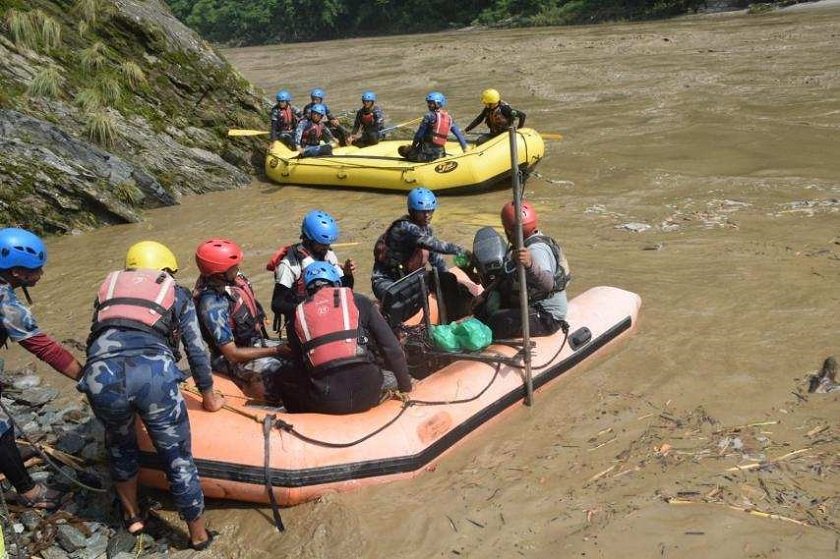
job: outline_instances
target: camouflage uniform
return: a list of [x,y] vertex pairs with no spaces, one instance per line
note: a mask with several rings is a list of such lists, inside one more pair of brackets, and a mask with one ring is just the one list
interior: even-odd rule
[[241,363],[231,363],[223,356],[218,348],[232,342],[241,347],[269,347],[279,345],[278,341],[268,339],[253,333],[234,332],[231,322],[230,313],[231,300],[225,295],[210,289],[201,292],[198,302],[198,316],[211,347],[213,370],[218,371],[231,376],[238,385],[250,384],[256,380],[261,381],[268,395],[279,396],[283,391],[279,384],[282,371],[290,366],[289,361],[275,357],[264,357]]
[[[9,339],[14,342],[19,342],[41,333],[31,312],[26,306],[19,301],[12,287],[5,283],[0,282],[0,345],[5,345],[5,341]],[[12,426],[10,418],[0,409],[0,436],[4,435]]]
[[[458,254],[464,252],[463,248],[455,244],[440,240],[435,237],[431,226],[421,226],[411,221],[409,217],[405,216],[395,223],[390,229],[385,240],[388,247],[389,260],[395,262],[406,262],[418,247],[429,249],[429,263],[435,267],[441,275],[447,273],[447,265],[440,254]],[[400,269],[392,267],[385,263],[375,261],[371,278],[372,288],[374,294],[378,299],[382,299],[385,290],[404,275]]]
[[[78,385],[79,390],[86,393],[96,416],[105,426],[105,439],[113,479],[124,482],[137,475],[139,454],[135,426],[135,416],[139,414],[147,429],[165,469],[170,485],[170,491],[181,514],[188,522],[197,519],[204,510],[204,498],[199,482],[198,472],[192,457],[190,427],[185,403],[178,386],[187,376],[177,367],[173,350],[162,337],[138,330],[110,328],[89,343],[84,374]],[[175,307],[178,326],[193,377],[200,391],[210,389],[213,384],[207,348],[201,336],[194,305],[189,291],[177,286]]]

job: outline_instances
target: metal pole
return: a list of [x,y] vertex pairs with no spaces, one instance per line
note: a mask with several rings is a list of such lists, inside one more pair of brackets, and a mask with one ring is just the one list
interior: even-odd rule
[[[521,263],[517,263],[517,271],[520,288],[520,307],[522,327],[524,368],[526,389],[524,404],[531,407],[533,401],[533,387],[531,365],[531,351],[530,336],[529,307],[527,291],[526,272],[524,267]],[[511,161],[513,200],[516,217],[516,233],[515,246],[518,251],[524,247],[524,238],[522,224],[521,206],[522,200],[522,190],[518,155],[517,132],[515,126],[511,126],[509,133]]]

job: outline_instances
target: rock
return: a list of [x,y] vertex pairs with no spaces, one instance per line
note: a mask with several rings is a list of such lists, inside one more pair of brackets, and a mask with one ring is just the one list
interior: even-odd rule
[[108,543],[108,536],[102,532],[95,532],[91,537],[86,540],[84,548],[81,549],[74,553],[72,559],[97,559],[101,556],[105,556]]
[[23,525],[27,531],[34,531],[38,526],[41,522],[42,518],[36,511],[32,510],[25,510],[20,516],[20,520]]
[[20,390],[36,387],[40,385],[42,380],[39,375],[23,375],[15,379],[12,383],[13,388]]
[[63,524],[58,526],[56,540],[63,549],[69,552],[72,552],[84,547],[86,544],[87,538],[83,533],[73,526],[69,524]]
[[60,436],[56,445],[57,449],[72,455],[78,454],[86,445],[86,441],[84,437],[80,436],[74,432],[69,432]]
[[634,232],[643,232],[651,229],[651,225],[643,223],[635,222],[627,223],[615,226],[616,229],[620,229],[629,231]]
[[41,432],[42,430],[40,424],[36,421],[31,421],[18,428],[22,433],[28,436],[31,436]]
[[52,546],[46,549],[45,549],[40,552],[40,556],[44,559],[68,559],[66,552],[57,546]]
[[22,390],[20,394],[10,396],[19,403],[21,403],[35,407],[40,406],[52,400],[58,396],[58,390],[51,388],[47,388],[33,387]]
[[88,462],[94,462],[103,461],[105,456],[104,449],[98,442],[94,441],[94,442],[89,443],[84,447],[79,455],[82,459]]
[[15,523],[12,525],[13,531],[17,534],[22,534],[25,530],[25,526],[21,523]]

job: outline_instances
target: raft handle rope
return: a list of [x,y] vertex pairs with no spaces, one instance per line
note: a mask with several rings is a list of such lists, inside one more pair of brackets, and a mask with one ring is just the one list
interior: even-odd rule
[[[21,430],[22,437],[36,452],[42,460],[54,470],[74,485],[82,489],[94,492],[103,493],[108,491],[104,488],[96,488],[88,485],[70,476],[59,466],[41,449],[39,445],[32,441],[26,433]],[[13,429],[17,425],[13,416],[5,405],[0,400],[0,408],[9,418]]]
[[279,507],[274,492],[270,464],[270,435],[272,427],[276,420],[275,414],[267,414],[263,420],[264,450],[264,461],[265,481],[266,489],[269,495],[270,503],[272,508],[273,518],[275,526],[279,532],[284,532],[285,528],[279,511]]

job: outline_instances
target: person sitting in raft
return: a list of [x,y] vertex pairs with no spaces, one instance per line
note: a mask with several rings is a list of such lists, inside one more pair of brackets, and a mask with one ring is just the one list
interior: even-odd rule
[[[32,313],[16,296],[15,289],[22,288],[25,297],[29,300],[27,288],[35,286],[42,276],[47,259],[46,247],[39,237],[28,230],[17,228],[2,228],[0,232],[0,346],[7,347],[7,340],[15,342],[60,373],[74,380],[79,377],[82,367],[71,353],[52,338],[40,330]],[[0,473],[4,474],[16,491],[18,503],[25,507],[43,509],[54,509],[61,505],[64,494],[32,479],[29,474],[16,444],[14,424],[4,410],[0,409]]]
[[[521,218],[525,247],[517,250],[511,246],[505,259],[505,272],[474,301],[475,316],[490,327],[496,340],[522,336],[522,319],[520,309],[520,289],[515,265],[520,262],[525,268],[528,291],[530,335],[545,336],[554,333],[564,326],[568,303],[565,289],[570,279],[568,263],[561,248],[555,240],[539,231],[537,212],[529,202],[521,201]],[[501,219],[508,241],[513,243],[516,236],[516,216],[514,202],[509,202],[502,208]]]
[[437,269],[450,319],[456,319],[465,315],[470,301],[464,301],[455,276],[448,271],[442,254],[469,255],[468,251],[459,245],[443,241],[436,238],[430,224],[437,206],[437,200],[433,192],[426,188],[419,187],[411,190],[407,198],[408,213],[394,221],[378,239],[374,249],[374,264],[371,279],[373,293],[378,300],[383,301],[388,288],[404,276],[423,267],[429,263]]
[[214,536],[206,530],[202,516],[204,500],[197,469],[192,457],[189,417],[179,386],[185,376],[176,364],[180,360],[179,345],[183,344],[195,383],[201,393],[203,408],[214,413],[222,408],[225,400],[214,393],[210,361],[201,333],[191,294],[186,288],[177,285],[173,277],[178,268],[175,257],[168,248],[158,242],[144,241],[131,246],[126,255],[125,270],[111,272],[99,288],[87,350],[87,362],[78,389],[86,394],[95,415],[105,426],[105,443],[116,492],[122,505],[124,525],[130,534],[138,534],[145,528],[137,497],[139,462],[135,418],[139,415],[153,442],[170,484],[170,492],[181,515],[187,522],[192,549],[205,549]]
[[325,124],[333,135],[338,141],[340,146],[345,146],[350,145],[348,139],[346,130],[341,124],[338,118],[331,113],[328,106],[324,101],[326,97],[326,92],[321,88],[315,88],[310,93],[310,103],[304,106],[303,113],[304,117],[309,117],[311,109],[315,105],[320,104],[324,106]]
[[399,342],[382,316],[369,298],[341,285],[341,280],[334,265],[324,262],[314,262],[303,270],[307,296],[296,308],[292,320],[288,325],[288,338],[293,354],[303,361],[306,374],[305,385],[302,391],[304,411],[333,414],[346,414],[364,412],[380,403],[383,387],[383,371],[376,363],[370,345],[375,344],[383,358],[385,367],[395,375],[399,390],[404,393],[411,391],[412,387],[405,356]]
[[[320,104],[311,106],[308,112],[308,116],[301,119],[295,132],[295,141],[300,157],[313,157],[325,155],[332,155],[334,145],[336,142],[335,138],[329,128],[327,128],[322,120],[326,114],[326,109],[324,105]],[[326,144],[321,145],[322,140],[326,141]]]
[[276,95],[276,103],[271,110],[271,122],[270,141],[282,141],[289,149],[296,150],[295,137],[295,132],[298,124],[302,116],[301,110],[291,105],[292,97],[288,90],[280,90]]
[[376,104],[376,94],[372,91],[366,91],[361,95],[362,107],[357,110],[353,127],[352,132],[349,138],[349,142],[358,147],[365,147],[378,144],[382,136],[382,132],[384,125],[384,113],[378,104]]
[[421,162],[433,161],[445,155],[445,146],[450,132],[455,135],[463,152],[468,152],[467,142],[460,129],[451,116],[444,108],[446,104],[446,97],[441,92],[430,92],[426,98],[428,112],[423,118],[414,136],[412,144],[400,146],[397,150],[401,156],[410,161]]
[[313,262],[322,261],[332,264],[341,281],[341,285],[352,289],[354,285],[354,273],[357,267],[352,259],[346,259],[342,267],[330,245],[338,240],[340,231],[337,221],[327,212],[320,210],[312,210],[305,215],[301,225],[300,243],[284,247],[277,251],[267,265],[267,269],[275,273],[275,285],[271,303],[271,307],[275,315],[275,330],[279,330],[279,317],[284,317],[288,323],[298,304],[306,298],[306,292],[303,277],[303,269]]
[[512,108],[508,103],[501,100],[500,93],[494,89],[485,89],[481,95],[481,101],[485,107],[481,113],[465,128],[464,132],[469,132],[483,122],[487,124],[489,132],[479,136],[476,141],[477,146],[500,134],[507,132],[515,120],[518,119],[517,128],[523,128],[527,114]]
[[211,239],[200,244],[196,251],[195,258],[200,274],[193,292],[203,336],[210,346],[213,370],[230,376],[248,397],[274,402],[282,400],[284,385],[283,371],[291,364],[281,356],[288,355],[288,347],[268,338],[264,325],[265,314],[255,295],[248,279],[241,273],[239,267],[244,258],[241,248],[232,241],[224,239]]

